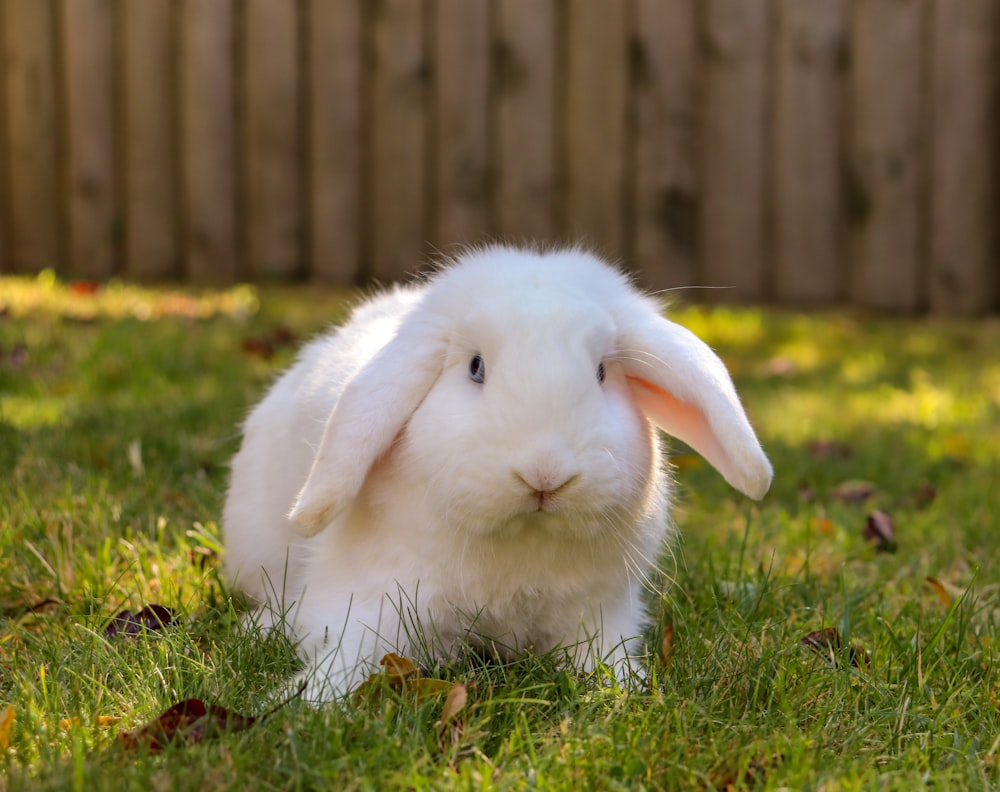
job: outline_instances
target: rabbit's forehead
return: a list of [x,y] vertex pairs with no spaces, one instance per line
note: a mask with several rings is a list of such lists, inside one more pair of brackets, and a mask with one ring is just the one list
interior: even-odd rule
[[520,299],[501,302],[485,300],[479,305],[471,304],[462,323],[464,327],[458,336],[492,348],[532,346],[572,349],[600,350],[614,344],[615,329],[609,314],[599,302],[568,298],[564,295],[557,299],[549,295],[529,292],[523,294]]

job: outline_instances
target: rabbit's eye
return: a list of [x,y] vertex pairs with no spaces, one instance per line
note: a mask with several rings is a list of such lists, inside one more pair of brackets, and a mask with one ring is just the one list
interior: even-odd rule
[[602,361],[598,366],[597,371],[597,376],[599,383],[603,383],[605,381],[606,373],[605,367]]
[[480,384],[484,382],[485,378],[485,363],[481,355],[477,354],[471,358],[469,369],[469,376],[472,381]]

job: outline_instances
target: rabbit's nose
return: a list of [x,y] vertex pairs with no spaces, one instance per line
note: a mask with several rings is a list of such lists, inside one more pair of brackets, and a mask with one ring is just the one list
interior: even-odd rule
[[525,486],[530,494],[541,497],[543,501],[565,493],[582,475],[582,468],[574,452],[560,437],[538,437],[528,452],[514,463],[512,470],[514,478]]
[[558,494],[571,486],[581,476],[578,471],[571,472],[540,470],[525,472],[515,470],[514,475],[517,479],[525,484],[532,492],[541,496],[549,496]]
[[580,472],[573,472],[550,470],[537,470],[526,472],[514,470],[514,477],[526,486],[528,498],[533,504],[530,509],[540,512],[558,511],[561,497],[580,477]]

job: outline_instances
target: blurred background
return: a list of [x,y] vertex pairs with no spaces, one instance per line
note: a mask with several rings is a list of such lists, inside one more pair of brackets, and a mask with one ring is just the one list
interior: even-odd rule
[[0,275],[51,270],[65,278],[224,283],[246,280],[308,280],[346,284],[397,279],[455,245],[498,239],[585,243],[636,271],[648,288],[723,287],[683,292],[688,299],[790,305],[858,305],[887,311],[980,314],[1000,309],[1000,0],[0,0]]

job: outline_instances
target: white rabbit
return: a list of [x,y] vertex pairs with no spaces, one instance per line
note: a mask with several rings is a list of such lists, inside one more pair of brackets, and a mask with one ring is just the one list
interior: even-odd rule
[[247,418],[243,446],[235,457],[223,520],[226,577],[262,604],[261,619],[288,619],[318,700],[342,696],[366,676],[386,652],[452,654],[464,645],[484,645],[503,654],[565,646],[582,669],[625,662],[646,623],[641,591],[670,532],[669,488],[656,427],[691,444],[736,488],[755,499],[765,494],[773,474],[720,359],[689,331],[663,318],[656,302],[640,294],[621,273],[581,249],[541,252],[494,246],[465,252],[420,285],[395,289],[360,306],[345,325],[311,343]]

